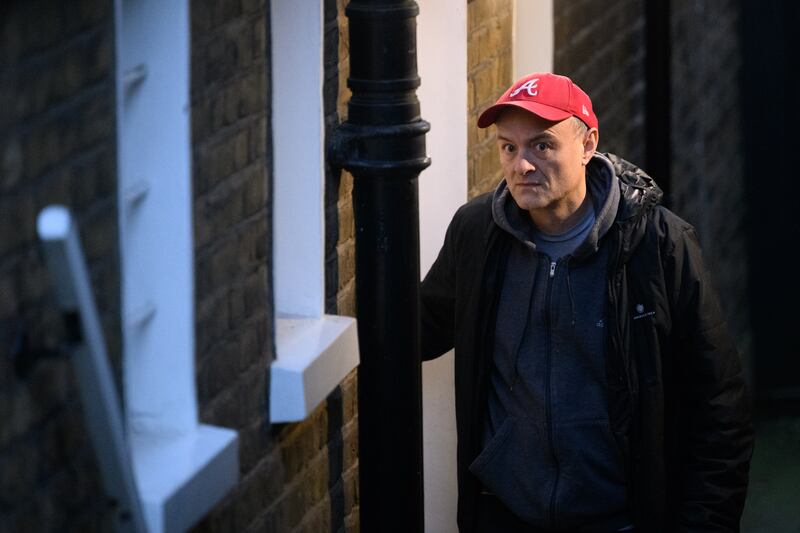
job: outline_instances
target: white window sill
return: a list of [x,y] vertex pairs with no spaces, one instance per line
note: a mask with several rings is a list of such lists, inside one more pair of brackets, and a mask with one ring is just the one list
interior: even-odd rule
[[320,318],[308,318],[280,317],[276,319],[276,345],[277,359],[271,363],[270,402],[270,420],[275,423],[298,421],[306,418],[359,363],[359,354],[356,322],[354,318],[332,315],[325,315]]
[[131,440],[133,467],[146,524],[150,533],[182,532],[187,530],[201,518],[235,486],[238,480],[238,446],[237,433],[233,430],[200,424],[194,432],[170,436],[132,433]]

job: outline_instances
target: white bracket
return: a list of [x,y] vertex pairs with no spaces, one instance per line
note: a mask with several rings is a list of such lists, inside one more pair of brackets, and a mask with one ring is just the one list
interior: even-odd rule
[[133,207],[139,204],[146,198],[150,191],[150,183],[144,180],[139,180],[126,189],[124,196],[126,204],[130,207]]
[[64,313],[76,313],[80,316],[81,342],[73,349],[72,360],[86,423],[99,465],[104,488],[109,497],[118,504],[115,514],[115,530],[121,533],[147,532],[131,465],[131,458],[125,436],[123,420],[116,389],[109,366],[103,335],[92,293],[84,257],[80,245],[76,228],[68,209],[62,206],[49,206],[40,213],[37,222],[38,235],[43,245],[44,255],[54,283],[54,287],[59,306]]
[[146,79],[148,74],[146,65],[140,64],[134,67],[129,69],[123,73],[122,82],[125,92],[129,91],[140,84]]
[[139,328],[150,322],[154,317],[156,313],[156,306],[152,301],[148,300],[141,306],[131,311],[125,322],[129,328]]

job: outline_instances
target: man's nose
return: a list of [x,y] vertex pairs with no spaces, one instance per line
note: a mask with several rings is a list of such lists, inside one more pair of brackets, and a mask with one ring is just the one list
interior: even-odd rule
[[535,172],[536,168],[532,162],[527,158],[521,154],[517,161],[516,170],[519,175],[525,175],[530,172]]

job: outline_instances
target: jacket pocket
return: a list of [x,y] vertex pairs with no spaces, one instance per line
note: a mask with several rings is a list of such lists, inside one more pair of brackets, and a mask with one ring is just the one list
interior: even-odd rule
[[612,531],[631,523],[626,511],[627,499],[627,478],[622,451],[606,420],[563,422],[557,426],[558,436],[556,441],[559,452],[560,474],[557,499],[557,513],[566,527],[584,530],[587,524],[592,523],[597,527],[589,530]]
[[547,523],[547,510],[554,485],[554,470],[549,453],[546,428],[541,424],[536,424],[529,419],[509,416],[501,425],[497,432],[471,464],[469,470],[517,516],[527,523],[544,527]]
[[481,474],[492,459],[503,446],[511,434],[516,422],[516,417],[507,416],[487,445],[469,466],[469,470],[474,474],[480,478]]

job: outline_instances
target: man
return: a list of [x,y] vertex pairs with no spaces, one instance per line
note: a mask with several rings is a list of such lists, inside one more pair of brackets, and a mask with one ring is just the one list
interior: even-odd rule
[[458,523],[461,532],[624,531],[737,531],[745,496],[753,438],[741,367],[705,268],[694,228],[659,204],[662,194],[650,176],[619,157],[598,153],[598,123],[589,97],[567,77],[537,72],[518,80],[477,121],[481,129],[494,124],[504,179],[492,193],[479,196],[460,208],[449,226],[441,252],[421,286],[422,356],[429,359],[455,347],[456,414],[458,437]]

